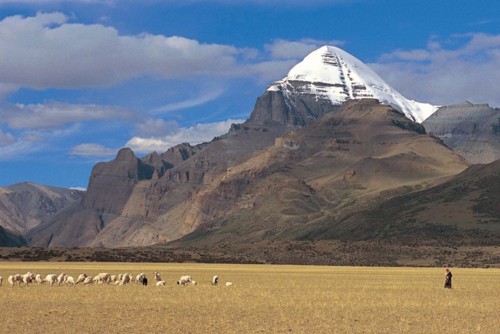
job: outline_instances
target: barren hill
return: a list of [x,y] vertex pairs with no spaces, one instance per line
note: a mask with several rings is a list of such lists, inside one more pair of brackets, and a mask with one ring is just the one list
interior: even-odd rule
[[80,200],[84,196],[82,191],[53,187],[26,182],[6,187],[0,188],[0,224],[1,230],[0,245],[16,245],[25,244],[23,237],[29,230],[38,226],[58,213],[64,208]]
[[[360,211],[370,208],[377,203],[395,196],[436,185],[467,168],[467,162],[442,144],[440,140],[425,134],[423,127],[413,122],[397,111],[372,100],[349,101],[335,112],[327,114],[307,126],[289,133],[277,139],[274,146],[259,152],[243,164],[234,167],[213,181],[211,185],[191,199],[190,208],[206,208],[197,212],[203,223],[194,234],[185,238],[186,244],[233,243],[266,240],[295,240],[333,238],[362,240],[369,235],[343,223],[347,218]],[[367,221],[363,229],[371,230]]]

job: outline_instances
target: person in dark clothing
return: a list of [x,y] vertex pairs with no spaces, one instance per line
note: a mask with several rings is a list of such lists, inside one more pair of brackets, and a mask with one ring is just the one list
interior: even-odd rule
[[452,288],[452,275],[451,271],[447,268],[445,270],[446,274],[445,275],[445,282],[444,287],[447,288]]

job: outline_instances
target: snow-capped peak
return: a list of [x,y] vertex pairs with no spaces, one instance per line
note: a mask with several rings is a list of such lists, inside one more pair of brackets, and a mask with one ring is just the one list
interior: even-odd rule
[[407,99],[389,85],[365,64],[350,54],[337,47],[329,46],[323,46],[306,56],[303,61],[294,66],[285,78],[270,85],[267,90],[272,91],[280,90],[285,94],[298,94],[296,89],[291,90],[289,83],[294,82],[299,82],[301,87],[298,93],[315,95],[317,99],[328,100],[333,104],[340,104],[350,99],[374,98],[385,104],[390,105],[404,113],[409,118],[420,123],[436,111],[438,107],[427,103],[422,103]]

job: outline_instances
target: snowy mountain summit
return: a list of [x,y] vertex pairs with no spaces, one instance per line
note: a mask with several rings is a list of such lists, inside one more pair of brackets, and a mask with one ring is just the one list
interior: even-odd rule
[[352,99],[373,98],[378,99],[381,103],[389,105],[402,112],[410,119],[420,123],[436,111],[438,107],[430,104],[417,102],[406,98],[390,86],[380,77],[366,65],[355,57],[339,48],[331,46],[323,46],[306,56],[303,61],[294,66],[284,79],[274,82],[268,87],[267,91],[280,91],[284,94],[285,98],[292,99],[298,95],[312,95],[316,99],[336,105]]

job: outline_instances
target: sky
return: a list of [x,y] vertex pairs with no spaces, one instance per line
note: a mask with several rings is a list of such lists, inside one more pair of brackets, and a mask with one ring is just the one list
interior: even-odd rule
[[500,107],[500,1],[442,0],[174,0],[0,0],[0,187],[26,182],[69,188],[86,188],[93,166],[99,162],[112,160],[120,148],[130,147],[139,158],[153,151],[162,152],[179,143],[201,143],[227,132],[231,124],[242,122],[250,115],[256,100],[271,82],[281,79],[310,52],[324,45],[339,46],[368,65],[405,97],[422,102],[444,105],[467,101]]

